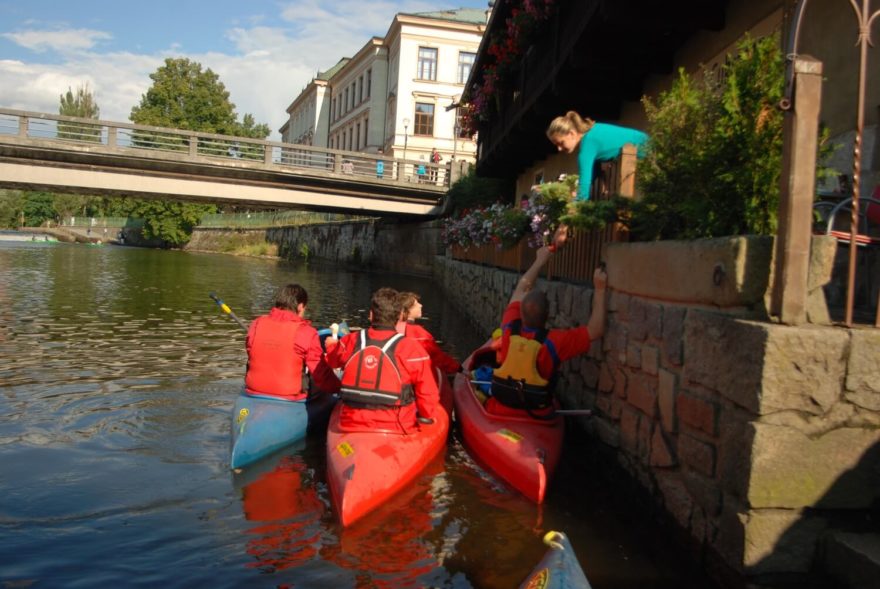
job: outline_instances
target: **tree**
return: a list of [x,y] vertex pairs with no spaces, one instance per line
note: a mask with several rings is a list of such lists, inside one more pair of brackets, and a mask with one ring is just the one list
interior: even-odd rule
[[[91,90],[85,84],[78,87],[75,92],[69,87],[67,93],[60,95],[59,114],[66,116],[91,119],[99,119],[100,110]],[[71,194],[56,194],[53,201],[53,208],[56,220],[61,220],[77,214],[85,215],[91,203],[96,200],[96,197]],[[101,141],[102,126],[82,123],[58,122],[58,138],[96,143]]]
[[776,229],[781,167],[783,114],[776,108],[784,88],[784,63],[777,34],[757,40],[747,37],[737,46],[737,52],[722,69],[724,79],[718,83],[707,71],[695,80],[682,71],[670,90],[662,94],[656,103],[644,99],[649,125],[650,145],[648,157],[639,164],[640,186],[645,198],[633,205],[632,232],[643,239],[682,239],[747,234],[772,234]]
[[22,216],[24,208],[25,198],[25,192],[18,190],[10,190],[2,189],[0,192],[0,227],[7,228],[16,228],[20,226],[22,222]]
[[[60,95],[60,101],[59,114],[72,117],[98,119],[100,111],[93,94],[87,84],[78,87],[75,93],[69,88],[66,94]],[[79,124],[64,122],[60,122],[58,126],[58,137],[64,139],[71,139],[79,141],[100,142],[101,138],[101,127],[97,125]]]
[[[269,135],[269,127],[264,124],[256,124],[252,115],[246,113],[242,122],[238,122],[234,104],[229,99],[229,94],[217,75],[209,69],[203,71],[201,64],[182,58],[175,59],[169,58],[151,77],[153,84],[141,98],[140,104],[132,108],[130,119],[133,123],[226,135],[240,135],[262,139]],[[145,236],[161,238],[171,245],[180,245],[188,240],[201,215],[216,212],[216,206],[164,201],[135,201],[130,212],[145,219]],[[231,141],[227,144],[211,144],[211,149],[224,153],[235,152],[249,158],[256,157],[255,153]],[[188,141],[180,138],[176,147],[182,151],[189,149]],[[147,134],[140,133],[135,142],[153,141]],[[163,137],[163,143],[168,146],[169,137]]]

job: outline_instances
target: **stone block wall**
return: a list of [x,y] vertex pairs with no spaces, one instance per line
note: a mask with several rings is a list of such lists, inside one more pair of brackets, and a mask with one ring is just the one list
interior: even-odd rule
[[[669,269],[646,270],[639,285],[631,273],[617,282],[609,262],[609,310],[606,336],[586,357],[570,361],[564,369],[557,392],[567,408],[593,408],[593,418],[578,418],[578,423],[610,450],[618,462],[707,556],[751,580],[808,573],[817,561],[821,536],[830,529],[870,525],[870,507],[880,499],[880,330],[816,326],[791,327],[754,319],[761,297],[744,273],[742,286],[727,285],[730,305],[723,308],[710,300],[678,302],[667,291],[663,297],[653,297],[650,284]],[[489,334],[495,328],[518,275],[438,257],[438,280],[455,295],[462,309]],[[593,293],[586,286],[539,281],[551,301],[552,328],[586,323]],[[681,259],[695,277],[711,274],[717,263],[710,256],[703,267],[691,256]],[[629,252],[608,253],[618,268],[637,267],[646,260],[628,260]],[[670,254],[646,251],[636,254],[662,260]],[[754,252],[755,244],[733,246]],[[752,267],[759,262],[747,256]]]

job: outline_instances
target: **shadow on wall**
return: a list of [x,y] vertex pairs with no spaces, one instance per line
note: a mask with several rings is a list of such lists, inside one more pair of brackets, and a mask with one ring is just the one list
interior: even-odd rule
[[[876,586],[880,563],[880,440],[866,451],[855,466],[838,477],[813,507],[803,510],[795,521],[780,536],[772,551],[749,569],[751,587],[772,589],[835,587],[856,589]],[[812,563],[799,574],[783,574],[772,571],[804,569],[804,563]],[[865,553],[871,553],[875,562],[870,563]]]

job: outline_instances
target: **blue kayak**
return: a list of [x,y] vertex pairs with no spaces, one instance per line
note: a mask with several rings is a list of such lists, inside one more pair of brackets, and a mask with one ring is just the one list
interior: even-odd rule
[[[232,414],[232,431],[230,465],[230,469],[238,469],[254,462],[286,446],[303,439],[311,428],[325,430],[333,407],[338,397],[331,395],[318,393],[307,400],[291,401],[270,397],[248,394],[243,392],[237,397]],[[322,345],[331,332],[330,328],[318,330]],[[347,322],[339,323],[339,334],[344,335],[350,332]]]
[[315,424],[326,423],[336,399],[335,395],[319,394],[308,400],[296,401],[288,401],[274,398],[251,395],[242,392],[236,400],[232,414],[232,435],[230,469],[237,469],[252,463],[273,452],[302,439],[306,436],[310,423]]
[[562,532],[549,531],[542,540],[550,547],[545,555],[526,580],[520,585],[520,589],[592,589],[566,536]]

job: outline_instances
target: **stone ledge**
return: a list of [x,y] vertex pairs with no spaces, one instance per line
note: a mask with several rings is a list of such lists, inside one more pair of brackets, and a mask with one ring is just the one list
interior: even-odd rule
[[651,299],[726,308],[746,308],[761,306],[768,286],[772,256],[773,238],[765,236],[741,236],[689,241],[667,241],[636,243],[608,243],[606,256],[610,287],[615,290]]

